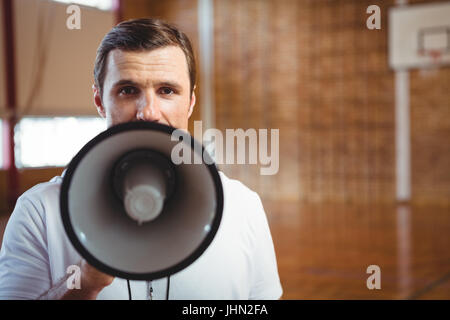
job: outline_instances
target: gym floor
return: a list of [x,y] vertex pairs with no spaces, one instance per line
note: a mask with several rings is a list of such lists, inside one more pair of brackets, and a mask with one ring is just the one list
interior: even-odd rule
[[[427,206],[421,207],[397,206],[369,206],[321,205],[307,206],[294,203],[266,203],[265,208],[268,216],[277,256],[280,276],[284,291],[283,299],[450,299],[450,259],[448,230],[450,230],[450,219],[448,208]],[[381,276],[381,289],[368,290],[367,281],[373,272],[367,273],[367,268],[370,264],[380,266]]]

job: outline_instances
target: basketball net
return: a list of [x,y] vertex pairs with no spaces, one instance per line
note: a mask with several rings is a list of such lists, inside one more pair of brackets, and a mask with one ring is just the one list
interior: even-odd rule
[[429,65],[425,67],[421,68],[420,73],[424,75],[434,75],[437,71],[439,69],[442,56],[443,53],[442,50],[436,49],[431,49],[427,50],[423,50],[419,51],[419,55],[422,56],[429,57]]

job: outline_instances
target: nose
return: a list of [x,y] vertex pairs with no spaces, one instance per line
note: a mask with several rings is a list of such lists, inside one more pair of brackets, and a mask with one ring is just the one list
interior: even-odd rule
[[158,99],[157,98],[154,94],[150,93],[144,97],[140,107],[139,108],[136,116],[138,120],[148,121],[155,122],[159,121],[161,118],[161,112]]

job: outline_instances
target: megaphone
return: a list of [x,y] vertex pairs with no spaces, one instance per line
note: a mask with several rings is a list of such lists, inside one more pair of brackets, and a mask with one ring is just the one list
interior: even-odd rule
[[[81,149],[68,165],[61,188],[60,199],[61,218],[68,237],[75,248],[86,261],[99,270],[113,276],[131,280],[153,280],[169,276],[189,266],[207,249],[217,232],[222,218],[223,204],[223,188],[217,168],[201,144],[191,137],[187,132],[181,133],[177,130],[177,139],[173,139],[174,128],[158,123],[140,121],[124,123],[111,127],[94,138]],[[179,143],[186,143],[184,150],[188,150],[206,160],[199,164],[187,163],[175,164],[172,160],[172,149]]]

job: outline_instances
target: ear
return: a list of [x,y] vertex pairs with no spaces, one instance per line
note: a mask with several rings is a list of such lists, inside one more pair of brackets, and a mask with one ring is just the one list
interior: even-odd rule
[[92,89],[93,87],[94,99],[94,103],[100,116],[103,118],[106,118],[106,114],[105,109],[103,105],[101,96],[99,88],[94,84],[93,83]]
[[188,113],[188,117],[189,119],[192,114],[194,109],[194,107],[196,101],[195,90],[196,86],[194,86],[194,90],[193,88],[191,99],[189,108]]

